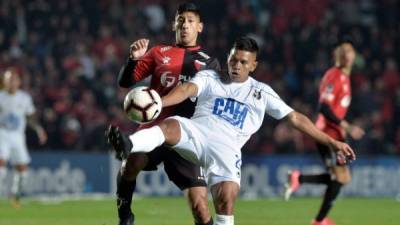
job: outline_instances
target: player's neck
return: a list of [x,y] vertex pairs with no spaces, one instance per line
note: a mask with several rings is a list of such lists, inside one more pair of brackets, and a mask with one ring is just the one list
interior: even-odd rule
[[349,76],[350,76],[352,68],[350,67],[344,67],[340,68],[341,72],[346,75]]
[[194,43],[186,44],[180,43],[178,43],[174,44],[178,47],[183,48],[189,48],[187,49],[194,48],[198,48],[199,46],[195,41]]
[[6,90],[9,95],[13,95],[16,94],[17,90],[9,89],[7,90]]

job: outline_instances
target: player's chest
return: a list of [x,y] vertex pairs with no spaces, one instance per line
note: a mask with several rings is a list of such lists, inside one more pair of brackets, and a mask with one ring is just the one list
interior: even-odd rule
[[6,98],[1,98],[0,103],[0,113],[8,113],[10,112],[18,114],[20,113],[21,115],[24,111],[24,102],[23,100],[19,100],[13,97],[4,97]]
[[157,79],[163,87],[168,88],[173,87],[180,83],[188,81],[200,70],[202,63],[195,54],[181,49],[175,51],[168,51],[159,53],[156,58],[155,65],[156,63],[155,72],[153,75],[153,79]]

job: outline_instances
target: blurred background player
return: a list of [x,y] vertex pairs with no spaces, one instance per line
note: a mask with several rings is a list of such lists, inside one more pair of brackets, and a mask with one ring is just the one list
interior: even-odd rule
[[24,181],[26,179],[28,164],[31,160],[27,150],[25,134],[26,124],[28,124],[37,134],[40,144],[44,144],[47,140],[47,135],[45,131],[35,118],[34,114],[35,110],[31,96],[24,91],[20,90],[21,82],[20,74],[15,69],[9,68],[4,73],[2,77],[3,86],[3,90],[0,91],[0,190],[5,187],[5,180],[7,168],[7,161],[10,160],[11,164],[15,167],[15,171],[13,175],[11,190],[11,202],[15,208],[20,206],[19,199],[22,192]]
[[[315,125],[324,132],[333,138],[340,141],[344,141],[347,135],[356,140],[361,139],[365,132],[361,127],[351,124],[344,119],[351,101],[351,93],[350,76],[356,55],[355,50],[351,42],[345,41],[337,45],[333,52],[335,65],[326,72],[321,81],[319,91],[319,114]],[[344,162],[342,155],[336,155],[333,151],[326,147],[318,144],[318,149],[329,172],[320,174],[302,174],[299,170],[292,171],[289,175],[289,181],[285,193],[285,199],[288,200],[293,192],[297,190],[302,183],[323,184],[328,185],[320,209],[312,224],[315,225],[329,225],[334,224],[332,220],[326,217],[341,189],[343,185],[347,184],[351,181],[351,177],[349,168]]]
[[[173,28],[176,35],[176,43],[172,45],[156,45],[146,53],[149,43],[149,39],[139,39],[131,44],[130,55],[127,62],[122,68],[118,78],[119,86],[129,88],[152,74],[150,87],[154,89],[163,97],[177,85],[190,79],[197,71],[207,68],[219,69],[219,62],[205,53],[197,43],[198,36],[203,28],[198,7],[192,3],[184,3],[179,6],[176,12]],[[147,154],[137,153],[130,155],[123,164],[117,178],[117,202],[120,224],[133,224],[134,216],[131,211],[131,203],[136,184],[136,177],[141,170],[157,170],[157,166],[164,161],[164,168],[170,180],[174,182],[184,192],[195,220],[195,224],[213,224],[208,208],[208,202],[206,184],[200,167],[184,159],[175,152],[165,151],[161,147]],[[175,115],[190,117],[194,113],[195,102],[188,100],[179,105],[164,109],[158,119],[150,124],[142,125],[139,129],[150,127],[170,116]]]

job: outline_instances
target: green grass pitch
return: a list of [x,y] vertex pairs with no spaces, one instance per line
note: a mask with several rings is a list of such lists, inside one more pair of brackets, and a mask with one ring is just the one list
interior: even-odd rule
[[[6,200],[0,200],[0,225],[116,225],[117,221],[114,200],[76,200],[57,202],[46,202],[24,199],[20,209],[13,209]],[[275,199],[245,200],[238,200],[236,204],[235,217],[235,224],[240,225],[308,225],[316,212],[321,199],[313,198],[296,198],[288,202]],[[400,202],[393,199],[372,199],[344,198],[338,200],[330,216],[340,225],[400,225]],[[136,225],[193,225],[192,219],[183,198],[141,198],[135,200]]]

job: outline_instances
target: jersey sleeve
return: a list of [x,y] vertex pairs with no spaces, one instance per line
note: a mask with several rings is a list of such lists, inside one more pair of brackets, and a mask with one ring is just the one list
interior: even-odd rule
[[279,96],[272,88],[268,88],[266,91],[267,96],[266,101],[266,113],[272,117],[278,120],[282,119],[283,118],[293,111],[293,109],[284,102]]
[[155,55],[156,47],[153,47],[144,55],[138,60],[137,59],[136,65],[133,71],[133,75],[135,82],[141,81],[142,80],[149,76],[153,73],[155,66]]
[[337,79],[333,79],[335,75],[333,71],[330,71],[325,74],[320,86],[319,93],[320,91],[319,102],[321,104],[327,104],[328,106],[332,106],[333,102],[334,103],[337,96],[338,88],[338,84]]
[[197,97],[206,93],[207,91],[208,93],[208,89],[210,81],[210,80],[215,79],[215,75],[212,74],[210,70],[202,70],[204,71],[197,72],[195,76],[188,82],[190,82],[196,85],[198,89],[196,96]]

